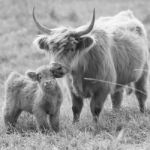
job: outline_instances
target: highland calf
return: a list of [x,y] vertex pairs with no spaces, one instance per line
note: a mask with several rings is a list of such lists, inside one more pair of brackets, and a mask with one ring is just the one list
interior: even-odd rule
[[49,123],[51,123],[52,128],[55,132],[59,131],[59,118],[60,108],[62,101],[62,93],[58,83],[57,82],[56,78],[60,78],[65,74],[68,72],[67,68],[63,67],[59,64],[52,64],[50,68],[50,66],[42,66],[38,68],[34,73],[34,71],[30,71],[26,72],[26,76],[24,76],[16,72],[12,72],[9,76],[6,82],[5,96],[6,99],[4,109],[4,122],[8,131],[11,131],[11,128],[14,127],[17,120],[21,112],[24,111],[34,114],[36,118],[37,126],[39,130],[44,131],[50,128],[47,119],[47,115],[49,115]]
[[149,55],[147,37],[145,29],[142,23],[135,17],[131,11],[124,11],[112,17],[106,17],[100,18],[95,21],[95,9],[94,11],[92,20],[89,25],[87,24],[76,29],[72,28],[62,27],[61,28],[49,29],[39,23],[36,18],[33,9],[33,18],[36,25],[44,34],[36,38],[35,43],[39,48],[45,50],[49,54],[51,62],[58,62],[70,68],[71,74],[72,82],[68,82],[71,88],[71,92],[73,105],[72,107],[74,119],[74,122],[78,121],[80,116],[81,111],[83,106],[83,98],[91,98],[90,106],[94,121],[97,122],[98,118],[108,94],[111,94],[112,102],[114,109],[119,109],[120,107],[123,96],[123,91],[122,87],[128,84],[133,83],[135,87],[135,93],[139,103],[139,107],[141,112],[145,112],[145,103],[147,96],[147,89],[146,87],[149,67],[148,66],[148,59]]

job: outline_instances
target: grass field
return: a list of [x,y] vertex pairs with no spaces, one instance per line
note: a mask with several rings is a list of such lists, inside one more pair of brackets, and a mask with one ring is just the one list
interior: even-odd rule
[[[92,118],[89,107],[89,100],[85,100],[84,107],[81,115],[81,119],[79,123],[75,125],[72,124],[71,100],[66,97],[63,102],[61,109],[60,124],[60,132],[56,134],[52,132],[48,134],[43,134],[35,132],[35,121],[33,116],[24,112],[18,120],[17,127],[18,131],[24,130],[23,133],[16,132],[16,133],[8,135],[4,133],[4,126],[2,118],[2,113],[0,113],[0,149],[20,150],[24,149],[33,150],[40,150],[44,149],[55,150],[70,150],[74,149],[81,150],[150,150],[150,103],[148,97],[147,104],[147,110],[144,115],[139,112],[137,100],[133,94],[130,96],[124,96],[122,108],[119,112],[113,112],[111,108],[111,103],[109,97],[99,119],[99,126],[95,129],[92,123]],[[150,1],[148,0],[96,0],[42,0],[44,1],[36,0],[0,0],[0,69],[1,67],[0,76],[0,106],[1,104],[0,112],[1,112],[4,100],[4,82],[11,71],[15,70],[23,74],[28,68],[34,69],[43,64],[48,64],[48,59],[44,54],[39,52],[32,46],[32,42],[38,33],[38,31],[32,19],[32,9],[35,5],[38,18],[41,22],[49,27],[54,27],[62,25],[68,25],[76,27],[85,23],[91,18],[93,8],[96,8],[96,17],[103,16],[109,16],[114,15],[120,11],[130,9],[134,12],[135,16],[143,22],[148,32],[148,36],[150,41]]]

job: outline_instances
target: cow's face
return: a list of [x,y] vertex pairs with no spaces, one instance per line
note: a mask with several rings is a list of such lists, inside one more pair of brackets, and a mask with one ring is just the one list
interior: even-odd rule
[[87,34],[91,31],[94,25],[95,15],[95,10],[94,12],[92,21],[90,25],[81,30],[80,28],[76,29],[64,28],[48,29],[39,24],[34,15],[34,10],[33,12],[33,18],[35,22],[39,29],[43,31],[45,34],[41,35],[35,39],[35,42],[37,46],[41,49],[47,51],[50,56],[50,60],[53,62],[58,62],[64,64],[65,66],[72,67],[72,65],[76,64],[79,59],[94,45],[94,38],[90,36],[86,35]]
[[36,43],[40,49],[45,50],[49,54],[51,62],[58,62],[63,64],[66,66],[70,67],[76,63],[77,63],[80,58],[94,45],[94,40],[93,38],[89,36],[77,37],[70,35],[68,31],[64,31],[67,33],[60,32],[54,35],[45,35],[40,36],[36,39]]

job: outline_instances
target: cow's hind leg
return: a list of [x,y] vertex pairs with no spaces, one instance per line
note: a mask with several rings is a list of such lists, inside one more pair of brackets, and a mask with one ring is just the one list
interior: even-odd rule
[[147,86],[146,88],[147,84],[148,80],[147,82],[148,72],[144,71],[142,77],[136,82],[135,83],[135,94],[137,98],[139,103],[139,107],[141,112],[144,113],[145,109],[145,102],[147,98],[148,93],[147,92]]
[[101,91],[102,92],[99,91],[97,92],[93,95],[93,96],[91,100],[90,106],[93,117],[93,120],[96,124],[98,121],[99,115],[103,107],[105,101],[107,97],[108,93]]
[[113,110],[119,110],[121,106],[121,104],[123,97],[123,89],[120,89],[120,90],[111,95],[112,104]]
[[73,123],[78,122],[80,117],[80,115],[83,105],[83,99],[82,98],[77,96],[73,93],[71,94],[72,96],[72,104],[73,118]]

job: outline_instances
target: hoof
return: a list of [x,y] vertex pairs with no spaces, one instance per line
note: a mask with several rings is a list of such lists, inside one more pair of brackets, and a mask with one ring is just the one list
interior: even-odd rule
[[79,122],[79,119],[73,119],[72,123],[75,124]]
[[145,113],[146,109],[146,108],[144,104],[142,104],[139,106],[140,110],[141,113]]

